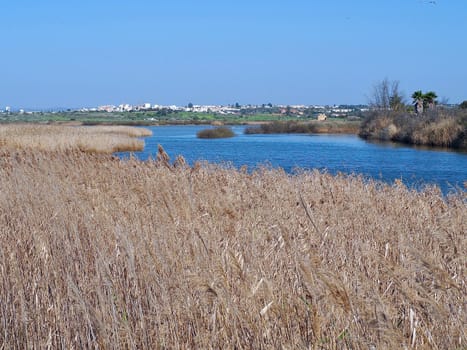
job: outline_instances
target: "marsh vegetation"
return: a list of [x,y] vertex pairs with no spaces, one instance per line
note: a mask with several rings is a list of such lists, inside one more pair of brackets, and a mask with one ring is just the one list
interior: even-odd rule
[[289,133],[308,134],[318,133],[339,134],[357,134],[359,130],[360,121],[342,120],[329,120],[327,121],[277,121],[266,123],[250,126],[245,129],[246,134],[285,134]]
[[143,162],[132,158],[124,160],[88,149],[53,147],[49,150],[2,147],[0,157],[0,268],[0,347],[5,348],[308,348],[318,349],[366,348],[418,348],[461,349],[466,346],[466,281],[467,221],[466,194],[461,192],[444,197],[435,186],[419,192],[409,190],[400,182],[388,185],[352,176],[334,176],[316,171],[291,176],[280,170],[262,168],[252,173],[208,164],[196,164],[189,168],[180,156],[174,163],[160,146],[157,159]]
[[235,134],[231,128],[230,127],[222,126],[217,126],[219,127],[204,129],[197,132],[197,137],[200,138],[206,139],[225,138],[229,138],[235,136]]
[[373,139],[385,141],[392,141],[410,144],[443,147],[450,147],[460,149],[467,149],[467,110],[460,109],[456,110],[450,110],[437,109],[430,110],[418,115],[405,112],[385,111],[372,111],[362,123],[361,129],[359,135],[366,139]]
[[87,152],[102,153],[110,153],[122,151],[141,151],[144,147],[144,141],[137,139],[139,137],[151,136],[152,132],[147,129],[125,126],[98,126],[86,127],[82,126],[60,125],[26,124],[2,124],[0,127],[0,147],[16,149],[21,149],[51,151],[60,151],[79,150]]
[[441,147],[450,147],[460,149],[467,149],[467,111],[462,103],[455,107],[446,108],[446,104],[438,106],[437,94],[433,91],[424,92],[420,90],[416,91],[411,95],[412,105],[406,103],[405,95],[399,90],[399,82],[385,79],[373,86],[372,95],[369,102],[371,109],[362,123],[359,134],[362,138],[375,140],[399,142],[408,144]]

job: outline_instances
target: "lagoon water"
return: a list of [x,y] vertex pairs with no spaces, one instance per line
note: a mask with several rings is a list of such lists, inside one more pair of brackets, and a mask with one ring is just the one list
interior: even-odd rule
[[[354,135],[304,135],[300,134],[248,135],[243,134],[244,126],[233,126],[236,137],[225,139],[197,139],[196,132],[208,126],[156,126],[151,128],[153,135],[145,139],[145,149],[141,152],[134,152],[135,156],[143,160],[156,157],[158,144],[161,144],[172,159],[181,154],[192,165],[194,161],[201,160],[218,163],[228,163],[238,167],[246,164],[250,169],[263,164],[282,168],[287,172],[293,172],[296,168],[325,170],[334,174],[338,172],[359,174],[390,183],[399,178],[409,187],[420,188],[428,184],[437,184],[445,194],[456,188],[463,188],[463,184],[467,179],[467,153],[463,153],[445,150],[424,149],[390,143],[373,143],[365,141]],[[128,153],[119,153],[120,157],[128,157]]]

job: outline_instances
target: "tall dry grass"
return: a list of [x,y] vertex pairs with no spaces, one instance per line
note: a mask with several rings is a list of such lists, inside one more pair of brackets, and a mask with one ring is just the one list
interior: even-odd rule
[[0,126],[0,147],[7,147],[17,149],[24,149],[48,151],[59,151],[80,150],[85,152],[102,153],[110,153],[122,151],[141,151],[144,147],[144,142],[135,138],[151,135],[151,131],[147,129],[125,126],[91,126],[87,127],[81,126],[48,125],[28,124],[4,124]]
[[420,115],[409,114],[405,112],[381,111],[372,111],[362,123],[359,135],[366,139],[371,139],[400,142],[417,145],[422,145],[442,147],[449,147],[461,149],[467,149],[467,112],[462,110],[454,110],[434,109]]
[[161,148],[157,161],[142,162],[132,159],[122,161],[109,155],[74,152],[1,151],[0,163],[0,348],[128,348],[141,349],[185,348],[382,349],[466,349],[467,212],[465,192],[444,198],[436,187],[420,192],[410,191],[400,183],[389,185],[364,181],[359,177],[334,176],[314,171],[290,177],[280,170],[262,169],[252,173],[206,165],[188,168],[180,157],[173,166]]

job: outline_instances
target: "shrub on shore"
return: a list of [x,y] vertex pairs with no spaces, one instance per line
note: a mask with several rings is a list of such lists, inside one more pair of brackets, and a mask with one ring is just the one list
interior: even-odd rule
[[359,134],[362,138],[379,140],[400,142],[410,144],[467,149],[467,111],[461,110],[448,110],[439,109],[435,110],[430,110],[421,115],[410,114],[406,112],[372,111],[362,123]]
[[262,169],[250,173],[208,165],[190,168],[179,158],[174,167],[161,147],[156,161],[120,160],[107,154],[91,154],[74,151],[60,152],[0,150],[0,341],[0,348],[269,348],[384,349],[413,348],[462,349],[467,345],[465,302],[466,289],[467,213],[465,194],[460,193],[444,198],[436,187],[419,192],[411,191],[398,182],[392,186],[363,180],[359,177],[335,176],[315,171],[289,176],[280,170]]
[[229,138],[235,136],[235,134],[230,127],[221,126],[220,127],[205,129],[198,132],[197,133],[197,137],[200,138],[208,139],[221,138]]

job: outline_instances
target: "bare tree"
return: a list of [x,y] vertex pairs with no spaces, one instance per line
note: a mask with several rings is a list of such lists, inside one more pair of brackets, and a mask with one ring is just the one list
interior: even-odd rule
[[373,88],[371,95],[369,99],[369,104],[372,109],[381,110],[403,110],[405,107],[405,98],[403,94],[399,89],[399,81],[391,81],[386,78],[380,82],[376,83]]

